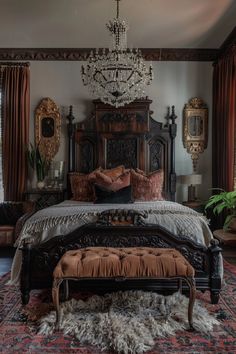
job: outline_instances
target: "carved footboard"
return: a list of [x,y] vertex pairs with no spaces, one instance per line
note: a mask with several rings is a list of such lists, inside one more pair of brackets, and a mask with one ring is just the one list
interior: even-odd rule
[[[180,238],[173,235],[165,229],[157,225],[148,225],[143,223],[144,213],[128,211],[121,213],[116,210],[102,213],[97,223],[93,223],[85,225],[66,235],[57,237],[46,242],[34,248],[27,244],[22,248],[23,256],[23,263],[21,281],[21,285],[22,299],[23,303],[27,303],[29,299],[29,293],[31,289],[49,287],[51,287],[53,270],[61,257],[68,250],[86,247],[149,247],[172,248],[179,250],[195,269],[196,273],[196,284],[198,289],[203,291],[210,290],[212,303],[218,302],[221,285],[220,265],[221,263],[221,251],[216,240],[212,240],[210,247],[201,246],[197,245],[185,238]],[[108,291],[120,289],[142,288],[166,292],[177,290],[177,284],[175,281],[171,282],[164,282],[158,285],[151,281],[147,283],[140,280],[131,282],[131,281],[118,284],[111,281],[104,283],[92,281],[85,282],[81,285],[83,289],[104,290]]]

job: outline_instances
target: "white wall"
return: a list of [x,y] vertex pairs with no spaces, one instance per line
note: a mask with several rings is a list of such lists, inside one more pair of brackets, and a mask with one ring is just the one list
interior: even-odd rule
[[[188,174],[192,173],[192,165],[191,156],[187,154],[182,142],[182,116],[184,105],[191,97],[200,97],[206,102],[209,108],[209,134],[208,147],[200,157],[199,161],[198,172],[203,175],[203,184],[199,187],[198,196],[202,199],[206,199],[210,193],[208,192],[211,185],[211,129],[212,95],[212,64],[199,62],[155,62],[153,65],[155,78],[153,84],[147,89],[147,94],[153,101],[151,107],[154,112],[153,119],[164,122],[164,118],[167,112],[167,106],[175,105],[177,120],[176,157],[176,171],[177,175]],[[78,122],[90,115],[93,107],[87,88],[83,86],[80,73],[81,66],[81,62],[70,62],[58,61],[54,62],[32,61],[31,66],[31,138],[33,142],[34,132],[34,110],[41,99],[45,97],[49,97],[53,99],[60,108],[62,115],[62,132],[60,149],[54,160],[66,160],[67,155],[66,134],[66,121],[65,117],[68,113],[68,106],[73,104],[74,114]],[[186,186],[177,184],[177,201],[187,200],[187,190]]]

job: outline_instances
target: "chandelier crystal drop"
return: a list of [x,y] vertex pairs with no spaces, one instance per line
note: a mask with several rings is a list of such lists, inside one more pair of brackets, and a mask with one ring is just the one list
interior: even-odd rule
[[110,33],[111,34],[112,42],[107,53],[104,48],[100,54],[97,48],[96,52],[91,51],[86,65],[82,65],[82,78],[84,85],[88,87],[93,97],[98,98],[103,102],[118,107],[123,106],[137,99],[144,97],[145,90],[146,86],[150,84],[153,78],[152,66],[150,65],[147,67],[139,49],[132,50],[127,48],[127,34],[128,26],[125,21],[121,20],[119,17],[119,0],[115,0],[117,3],[117,15],[115,19],[109,21],[106,26]]

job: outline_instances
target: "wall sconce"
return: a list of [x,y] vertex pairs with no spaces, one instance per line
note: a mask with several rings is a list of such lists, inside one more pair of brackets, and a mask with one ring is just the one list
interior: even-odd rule
[[185,184],[188,185],[188,202],[191,202],[197,200],[196,195],[196,190],[195,186],[198,185],[202,184],[202,175],[200,174],[192,174],[190,175],[185,175],[179,176],[179,180],[181,184]]
[[207,147],[208,135],[208,109],[204,101],[199,98],[195,97],[190,100],[188,104],[185,105],[184,109],[183,132],[183,142],[184,146],[191,155],[193,163],[193,171],[196,172],[199,155],[204,152]]

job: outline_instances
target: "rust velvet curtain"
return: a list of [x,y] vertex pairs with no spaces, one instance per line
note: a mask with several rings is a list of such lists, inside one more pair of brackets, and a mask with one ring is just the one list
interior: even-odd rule
[[2,116],[3,122],[3,140],[2,144],[3,164],[3,174],[4,200],[15,201],[22,201],[27,175],[26,146],[28,145],[29,133],[30,101],[30,74],[29,65],[11,66],[4,66],[2,69],[2,82],[3,104]]
[[216,188],[222,188],[228,191],[232,191],[234,186],[234,163],[235,145],[236,123],[236,46],[234,45],[223,57],[218,60],[214,67],[213,78],[213,116],[212,121],[213,132],[212,136],[213,142],[212,141],[213,155],[212,168],[213,176],[212,185]]

